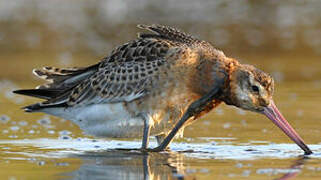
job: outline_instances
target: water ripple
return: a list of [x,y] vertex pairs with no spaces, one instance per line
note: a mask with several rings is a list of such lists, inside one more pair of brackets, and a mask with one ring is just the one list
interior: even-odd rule
[[[255,145],[234,145],[224,144],[214,145],[211,143],[172,143],[171,148],[173,151],[180,152],[186,155],[186,156],[201,159],[222,159],[245,160],[251,160],[265,158],[280,158],[280,159],[296,157],[303,155],[302,150],[294,144],[277,144]],[[109,150],[120,149],[137,150],[140,146],[141,142],[137,141],[102,140],[84,139],[26,139],[24,140],[4,140],[0,141],[0,144],[7,144],[21,146],[31,146],[43,149],[54,150],[49,152],[46,156],[60,156],[64,157],[74,153],[77,154],[90,151],[99,152]],[[312,158],[321,158],[321,145],[317,144],[308,145],[314,153],[308,157]],[[156,142],[151,142],[151,147],[156,146]],[[33,153],[28,156],[38,156]]]

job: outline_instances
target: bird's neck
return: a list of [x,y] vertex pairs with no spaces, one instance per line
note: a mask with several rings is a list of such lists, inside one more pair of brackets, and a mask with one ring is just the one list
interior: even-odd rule
[[203,96],[204,95],[214,88],[222,85],[221,82],[223,82],[222,95],[221,100],[225,100],[229,101],[228,96],[229,98],[230,90],[230,82],[231,76],[239,64],[238,61],[235,60],[224,56],[213,60],[213,59],[209,60],[205,59],[206,58],[200,60],[196,68],[195,67],[196,71],[193,75],[191,81],[191,87],[196,94],[199,94],[199,96]]
[[234,75],[237,70],[242,66],[236,59],[226,57],[223,62],[224,62],[224,68],[223,68],[227,75],[227,77],[224,84],[224,88],[222,88],[222,92],[219,98],[219,99],[229,105],[234,105],[235,103],[235,99],[233,91],[234,85],[233,83],[235,82],[234,79],[235,78]]

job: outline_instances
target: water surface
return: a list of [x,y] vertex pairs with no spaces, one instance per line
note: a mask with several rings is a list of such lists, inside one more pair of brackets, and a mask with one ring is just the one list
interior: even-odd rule
[[[304,139],[314,153],[310,156],[304,157],[301,149],[294,144],[277,128],[263,116],[247,112],[223,105],[185,130],[185,138],[176,140],[171,146],[172,152],[156,153],[142,153],[136,150],[141,145],[139,139],[99,139],[83,134],[77,126],[68,121],[43,114],[26,114],[19,107],[36,101],[31,98],[27,98],[11,94],[12,89],[35,85],[31,80],[21,83],[6,79],[1,81],[1,98],[5,102],[0,104],[1,108],[0,115],[1,132],[0,141],[0,167],[7,170],[0,172],[1,177],[9,179],[41,179],[45,178],[54,179],[161,179],[195,179],[287,179],[295,178],[310,179],[318,179],[321,175],[321,163],[320,118],[317,105],[321,98],[318,92],[320,88],[316,82],[283,82],[277,85],[276,100],[281,110],[293,126]],[[155,140],[153,138],[150,146],[156,146]]]

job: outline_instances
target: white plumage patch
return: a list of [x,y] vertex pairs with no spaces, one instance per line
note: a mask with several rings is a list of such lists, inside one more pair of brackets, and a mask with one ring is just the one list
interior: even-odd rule
[[[127,138],[133,138],[142,137],[143,133],[144,123],[144,118],[149,118],[149,122],[148,122],[151,127],[151,137],[163,133],[167,133],[173,128],[170,126],[168,126],[168,117],[162,120],[157,120],[153,118],[162,118],[159,116],[151,116],[145,113],[141,113],[140,112],[141,116],[134,116],[130,113],[127,110],[122,103],[111,103],[109,104],[95,104],[83,106],[79,106],[64,108],[47,108],[40,111],[43,112],[72,121],[80,127],[86,134],[102,137]],[[182,135],[180,130],[178,137]],[[156,124],[155,121],[161,122]]]
[[64,108],[52,108],[44,109],[43,112],[66,119],[73,121],[75,123],[83,130],[88,134],[103,137],[137,137],[142,135],[143,125],[144,125],[142,117],[132,117],[127,111],[121,103],[115,103],[113,104],[96,104],[83,106]]
[[136,93],[131,93],[131,94],[125,97],[123,97],[126,102],[129,102],[142,96],[144,94],[142,93],[134,94]]

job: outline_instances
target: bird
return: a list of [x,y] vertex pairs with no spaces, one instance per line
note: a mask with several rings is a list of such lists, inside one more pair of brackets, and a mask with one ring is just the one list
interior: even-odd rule
[[142,138],[141,150],[148,150],[150,136],[155,136],[158,144],[157,148],[149,149],[155,151],[162,151],[167,149],[174,138],[183,136],[184,128],[190,125],[198,119],[223,103],[245,110],[263,114],[275,124],[307,154],[313,153],[278,110],[272,98],[274,90],[274,80],[270,75],[252,65],[240,63],[237,59],[226,56],[222,51],[217,49],[207,41],[201,40],[176,28],[162,25],[154,24],[150,25],[137,25],[143,32],[139,33],[137,38],[119,46],[97,63],[88,67],[68,68],[45,67],[41,69],[34,69],[33,73],[38,77],[48,82],[33,89],[25,89],[13,91],[15,93],[43,99],[43,101],[22,108],[27,112],[41,112],[69,120],[76,124],[87,134],[99,137],[122,138]]

